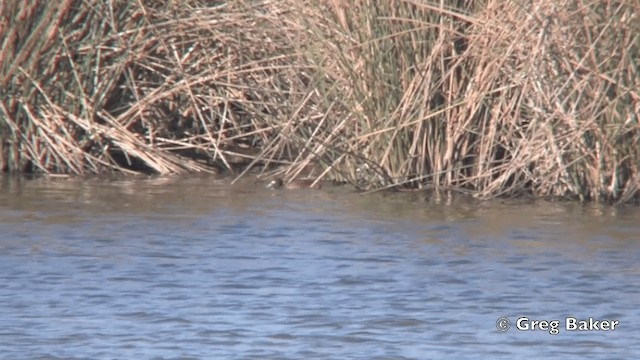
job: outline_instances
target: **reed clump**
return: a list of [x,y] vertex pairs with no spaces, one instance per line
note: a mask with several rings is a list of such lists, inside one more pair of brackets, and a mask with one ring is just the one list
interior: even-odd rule
[[273,143],[282,132],[284,120],[308,115],[310,111],[303,101],[311,92],[307,66],[296,45],[304,31],[285,17],[289,10],[274,1],[212,1],[66,1],[61,5],[46,1],[32,1],[26,8],[19,0],[8,0],[1,14],[7,14],[2,27],[3,51],[0,55],[2,104],[1,110],[3,170],[83,174],[110,171],[124,172],[177,173],[234,169],[256,162],[279,161],[278,151],[298,152],[292,147],[273,148]]
[[210,1],[134,2],[66,1],[60,6],[37,0],[26,6],[16,0],[3,2],[0,32],[3,45],[0,55],[0,119],[3,170],[85,174],[107,171],[171,173],[225,170],[241,173],[252,168],[295,176],[327,177],[353,184],[363,189],[406,188],[459,189],[483,197],[528,195],[626,203],[638,199],[640,192],[640,71],[640,6],[633,0],[585,3],[581,1],[443,1],[436,3],[407,0],[381,2],[370,0],[292,1]]

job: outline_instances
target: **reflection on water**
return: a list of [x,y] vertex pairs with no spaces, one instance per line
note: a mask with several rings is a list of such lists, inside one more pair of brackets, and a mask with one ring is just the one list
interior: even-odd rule
[[[629,359],[640,354],[640,320],[638,280],[640,273],[640,211],[636,208],[612,208],[559,203],[481,202],[464,199],[436,202],[417,194],[359,196],[341,188],[318,191],[267,191],[255,184],[229,185],[226,180],[165,178],[116,180],[25,180],[4,178],[0,198],[0,358],[266,358],[423,359],[436,358],[499,359],[577,356],[606,359]],[[615,331],[565,331],[565,317],[620,321]],[[532,320],[562,320],[557,336],[546,330],[516,331],[516,319],[525,316]],[[511,319],[511,329],[503,333],[495,328],[499,317]]]

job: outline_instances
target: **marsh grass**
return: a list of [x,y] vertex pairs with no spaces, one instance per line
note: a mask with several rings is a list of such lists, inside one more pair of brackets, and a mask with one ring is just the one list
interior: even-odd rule
[[231,171],[241,176],[253,168],[267,176],[330,178],[365,189],[457,189],[482,198],[524,195],[616,202],[637,201],[640,187],[639,119],[640,107],[640,6],[632,0],[586,3],[579,1],[409,1],[338,0],[322,1],[218,1],[189,0],[127,2],[67,1],[56,7],[45,1],[21,2],[5,1],[0,32],[3,45],[0,55],[2,168],[8,171],[31,171],[44,174],[122,172],[174,173]]
[[638,65],[640,38],[639,6],[634,2],[600,3],[534,1],[529,3],[513,1],[441,2],[398,1],[381,4],[374,1],[332,1],[329,7],[334,23],[325,27],[339,30],[339,35],[326,36],[320,32],[318,41],[326,45],[327,70],[344,88],[338,91],[350,122],[342,153],[357,154],[376,166],[376,176],[367,176],[366,185],[375,187],[398,186],[466,189],[481,198],[527,194],[545,197],[606,201],[627,201],[638,195],[640,158],[638,117],[640,102]]

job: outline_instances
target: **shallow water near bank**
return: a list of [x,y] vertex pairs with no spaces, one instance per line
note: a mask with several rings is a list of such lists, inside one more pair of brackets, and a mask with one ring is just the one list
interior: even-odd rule
[[[640,212],[639,208],[521,201],[479,202],[466,198],[438,199],[416,193],[359,195],[345,188],[326,188],[320,191],[270,191],[252,181],[231,185],[228,180],[196,177],[100,180],[50,180],[0,179],[0,359],[22,358],[263,359],[508,359],[529,357],[586,357],[594,359],[628,359],[640,356],[640,289]],[[570,331],[565,328],[567,318],[619,321],[614,331]],[[540,330],[517,330],[518,318],[521,328],[532,327],[532,321],[558,321],[557,335],[551,334],[554,322]],[[508,317],[511,327],[503,333],[496,328],[507,323],[501,317]]]

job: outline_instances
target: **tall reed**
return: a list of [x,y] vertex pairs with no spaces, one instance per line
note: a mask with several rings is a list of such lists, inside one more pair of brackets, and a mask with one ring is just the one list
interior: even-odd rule
[[229,170],[242,174],[252,168],[279,172],[288,177],[311,176],[350,182],[363,189],[402,188],[459,189],[483,197],[526,195],[626,202],[638,199],[640,184],[639,84],[640,6],[635,0],[613,2],[488,0],[476,1],[359,0],[301,1],[242,0],[213,2],[203,0],[147,1],[65,1],[61,3],[9,0],[1,3],[0,39],[3,45],[0,54],[0,165],[3,170],[86,174],[106,171],[168,173]]
[[[640,100],[638,67],[640,36],[638,3],[631,1],[586,3],[579,1],[552,2],[541,0],[530,2],[489,0],[476,2],[442,1],[438,4],[414,1],[377,2],[364,0],[336,1],[329,4],[332,22],[322,27],[315,25],[316,19],[309,19],[321,45],[318,56],[323,61],[325,72],[342,85],[335,95],[348,112],[329,129],[348,119],[342,153],[352,154],[373,166],[378,176],[366,178],[368,186],[407,185],[414,187],[455,188],[469,190],[479,197],[511,196],[526,193],[542,196],[578,198],[582,200],[625,201],[638,196],[640,155],[638,117]],[[334,162],[336,168],[350,169],[354,162],[343,156],[344,167]]]

